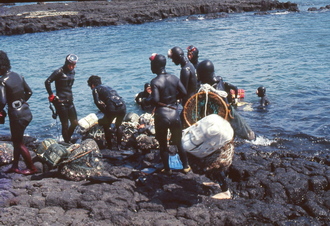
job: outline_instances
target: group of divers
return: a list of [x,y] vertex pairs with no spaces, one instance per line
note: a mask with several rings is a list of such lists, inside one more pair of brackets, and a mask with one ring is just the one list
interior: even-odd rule
[[[145,84],[144,91],[135,96],[135,100],[145,111],[148,107],[153,109],[155,128],[155,135],[158,142],[161,159],[164,167],[161,172],[167,175],[173,174],[169,164],[168,139],[168,131],[170,131],[172,144],[177,146],[178,153],[183,167],[182,172],[187,173],[191,170],[186,153],[181,144],[183,123],[182,108],[191,96],[197,93],[201,84],[208,84],[217,90],[228,92],[227,98],[223,98],[229,108],[237,104],[238,96],[238,87],[223,81],[222,77],[215,75],[214,66],[210,60],[198,61],[199,50],[194,46],[187,47],[187,56],[181,48],[176,46],[170,49],[167,54],[174,64],[181,66],[180,77],[166,72],[166,57],[161,54],[154,53],[149,57],[152,74],[157,74],[151,81]],[[26,175],[34,174],[38,171],[31,158],[29,151],[23,142],[24,131],[33,118],[27,102],[32,95],[32,91],[23,76],[11,71],[10,61],[6,52],[0,50],[0,123],[4,123],[7,113],[4,109],[7,105],[11,136],[14,148],[14,159],[11,166],[5,173],[16,173]],[[71,137],[78,124],[77,115],[73,99],[72,87],[75,79],[75,68],[78,61],[78,56],[74,54],[68,54],[65,59],[64,65],[53,72],[45,81],[45,87],[48,93],[48,99],[54,106],[61,122],[63,140],[67,143],[71,143]],[[91,89],[95,105],[104,114],[103,118],[99,119],[98,124],[103,127],[107,146],[110,150],[113,146],[112,141],[113,135],[110,125],[114,122],[117,148],[119,148],[123,134],[121,126],[126,114],[126,107],[125,102],[114,89],[102,83],[100,76],[93,75],[88,78],[87,84]],[[226,180],[225,172],[220,172],[217,181],[221,186],[222,191],[228,195],[229,190]],[[260,105],[265,106],[269,104],[264,87],[259,87],[256,93],[261,98]],[[26,163],[26,169],[19,169],[19,161],[21,155]],[[252,140],[256,138],[252,130],[245,138]],[[55,93],[50,85],[55,82]],[[234,90],[233,98],[229,91]]]

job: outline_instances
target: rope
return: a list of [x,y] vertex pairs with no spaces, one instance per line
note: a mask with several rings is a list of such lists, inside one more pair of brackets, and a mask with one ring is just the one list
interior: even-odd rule
[[94,150],[89,150],[89,151],[79,154],[67,160],[62,162],[61,164],[64,164],[69,163],[86,155],[92,152]]
[[195,112],[196,116],[195,121],[196,123],[198,121],[197,117],[198,111],[198,103],[197,105],[198,101],[198,95],[196,95],[196,99],[195,104],[196,102],[195,107]]
[[211,86],[212,85],[207,84],[203,84],[200,86],[200,90],[199,88],[198,92],[202,92],[203,91],[207,93],[207,95],[209,91],[216,93],[220,96],[224,98],[226,98],[228,96],[227,92],[226,92],[222,90],[218,90]]

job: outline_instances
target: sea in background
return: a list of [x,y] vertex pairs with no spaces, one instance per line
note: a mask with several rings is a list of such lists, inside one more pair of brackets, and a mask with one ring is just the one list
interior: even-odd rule
[[[152,53],[167,54],[167,50],[177,45],[183,49],[190,45],[194,45],[200,50],[199,61],[209,59],[215,64],[216,75],[222,76],[225,81],[245,90],[244,105],[238,107],[237,111],[257,134],[256,141],[242,141],[236,146],[241,149],[253,149],[266,152],[282,149],[301,155],[329,158],[330,136],[330,64],[330,10],[309,12],[307,8],[314,7],[319,8],[330,4],[330,0],[310,1],[297,0],[300,12],[271,12],[267,15],[256,15],[252,12],[235,14],[228,14],[228,17],[209,20],[204,19],[189,21],[186,17],[171,19],[138,25],[127,25],[103,27],[90,27],[39,33],[9,36],[0,36],[0,49],[6,52],[11,60],[12,70],[24,76],[33,91],[29,102],[34,118],[26,130],[26,135],[34,137],[41,141],[47,138],[60,139],[60,121],[52,118],[44,82],[53,71],[62,66],[66,55],[72,52],[80,57],[76,69],[76,79],[73,87],[74,99],[79,119],[98,111],[93,101],[91,91],[86,82],[90,75],[100,75],[104,83],[114,88],[126,100],[128,112],[143,113],[134,102],[134,95],[143,90],[144,83],[150,81],[155,75],[151,73],[149,57]],[[255,93],[258,86],[265,86],[271,105],[265,110],[261,111],[256,109],[259,99]],[[180,68],[167,59],[167,72],[179,76]],[[6,117],[6,123],[0,126],[0,134],[9,135],[9,121]]]

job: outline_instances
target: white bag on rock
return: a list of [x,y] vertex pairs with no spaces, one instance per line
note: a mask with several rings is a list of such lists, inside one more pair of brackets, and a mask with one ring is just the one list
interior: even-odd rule
[[96,114],[94,113],[92,113],[83,118],[78,121],[78,125],[79,125],[82,132],[86,132],[91,128],[98,123],[98,118]]
[[182,143],[184,150],[193,155],[199,158],[203,158],[211,154],[215,151],[219,149],[232,140],[234,136],[234,132],[229,122],[220,116],[216,114],[210,114],[197,122],[193,125],[183,130],[182,139]]

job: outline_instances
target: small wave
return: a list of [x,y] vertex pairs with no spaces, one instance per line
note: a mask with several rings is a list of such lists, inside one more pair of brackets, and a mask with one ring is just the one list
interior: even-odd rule
[[284,11],[282,12],[278,12],[272,13],[270,14],[277,15],[285,15],[291,13],[288,11]]
[[275,140],[271,140],[266,138],[262,136],[257,136],[255,140],[251,141],[247,141],[247,142],[255,145],[266,146],[270,146],[271,144],[276,142]]

